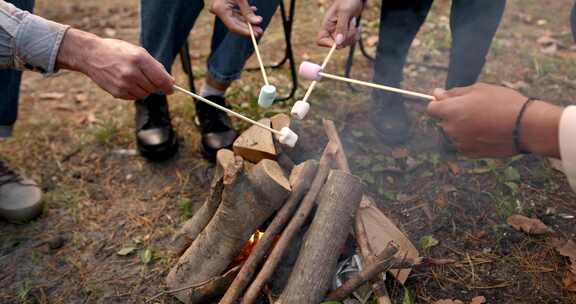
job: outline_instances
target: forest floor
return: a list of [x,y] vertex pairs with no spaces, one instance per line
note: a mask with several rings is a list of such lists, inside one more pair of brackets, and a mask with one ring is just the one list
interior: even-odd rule
[[[195,107],[189,98],[178,93],[170,98],[172,117],[182,143],[179,155],[167,163],[152,164],[135,154],[133,118],[134,109],[130,102],[115,100],[82,76],[67,71],[49,78],[26,72],[22,88],[20,116],[14,137],[0,145],[0,156],[42,184],[46,206],[43,217],[22,226],[0,222],[0,303],[141,303],[164,289],[164,279],[173,260],[164,248],[185,218],[190,217],[205,198],[213,167],[198,154],[199,135],[192,122]],[[563,280],[570,264],[555,251],[548,236],[529,236],[513,229],[505,223],[508,216],[518,214],[539,218],[560,236],[570,240],[576,232],[576,197],[570,190],[563,175],[552,168],[547,160],[532,155],[501,160],[472,160],[443,153],[432,121],[424,115],[424,104],[408,102],[413,124],[412,140],[402,149],[384,146],[364,119],[369,112],[369,90],[352,91],[345,85],[327,80],[319,85],[313,96],[313,115],[299,126],[308,157],[319,157],[323,145],[321,118],[334,119],[341,132],[353,169],[379,198],[379,205],[403,229],[425,256],[458,260],[455,264],[414,271],[406,286],[416,303],[431,303],[439,299],[459,299],[467,303],[476,296],[485,296],[488,303],[576,303],[576,295],[566,290]],[[576,95],[576,56],[569,25],[569,14],[573,0],[510,0],[480,80],[516,87],[526,94],[566,106]],[[37,14],[105,36],[138,42],[138,0],[37,0]],[[438,0],[412,47],[405,73],[404,87],[425,92],[444,85],[450,45],[449,19],[450,1]],[[321,61],[327,51],[314,45],[324,1],[298,0],[293,38],[296,60]],[[278,104],[265,112],[254,107],[261,81],[259,72],[245,72],[226,94],[236,109],[258,118],[288,111],[292,102]],[[198,87],[202,84],[214,17],[204,12],[189,38]],[[263,56],[268,63],[283,58],[281,21],[277,15],[261,43]],[[374,53],[378,25],[379,1],[369,1],[364,37],[369,53]],[[372,74],[371,63],[357,51],[352,77],[369,80]],[[284,94],[289,86],[288,69],[271,70],[272,80]],[[342,75],[347,51],[339,51],[327,70]],[[179,63],[173,72],[179,83],[187,83]],[[405,289],[395,288],[391,297],[401,303]],[[297,96],[301,96],[309,83],[301,80]],[[388,167],[411,168],[403,173],[391,172]],[[540,45],[549,37],[558,48]],[[167,296],[159,298],[157,303],[176,303]],[[235,120],[239,129],[247,126]],[[248,66],[256,65],[253,57]]]

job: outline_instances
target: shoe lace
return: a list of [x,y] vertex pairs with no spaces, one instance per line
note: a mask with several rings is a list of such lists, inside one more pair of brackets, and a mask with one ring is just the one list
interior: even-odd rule
[[7,166],[7,165],[4,161],[0,160],[0,186],[12,183],[21,183],[23,179],[22,176],[17,173]]

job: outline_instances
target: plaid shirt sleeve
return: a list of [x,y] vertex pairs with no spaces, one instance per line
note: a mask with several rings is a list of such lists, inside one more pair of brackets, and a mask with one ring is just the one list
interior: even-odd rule
[[17,8],[13,5],[1,0],[0,1],[0,69],[17,69],[21,70],[26,69],[39,71],[45,74],[51,74],[57,71],[56,60],[59,48],[65,33],[69,27],[55,22],[50,21]]

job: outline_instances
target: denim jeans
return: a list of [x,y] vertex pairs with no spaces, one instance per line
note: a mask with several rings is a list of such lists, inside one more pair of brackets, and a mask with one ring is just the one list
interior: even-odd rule
[[[204,5],[204,0],[171,0],[167,1],[153,0],[141,0],[141,45],[146,49],[170,71],[175,58],[187,39],[194,24]],[[251,56],[253,49],[250,38],[245,37],[229,32],[225,26],[217,17],[211,41],[211,53],[207,61],[209,75],[214,79],[221,82],[230,82],[239,78],[247,59]],[[263,28],[267,26],[279,4],[279,0],[254,0],[249,2],[258,8],[258,15],[263,17]]]
[[[490,48],[492,40],[499,25],[506,5],[506,0],[452,0],[450,23],[452,38],[452,43],[446,88],[451,88],[471,85],[476,82],[485,63],[486,56]],[[402,74],[408,52],[415,37],[426,18],[434,0],[391,0],[382,2],[379,35],[379,42],[374,67],[374,82],[397,87],[403,79]],[[391,102],[402,101],[401,97],[397,94],[384,93],[378,92],[386,101]]]
[[[0,138],[5,138],[11,136],[14,123],[16,122],[18,113],[18,107],[19,95],[22,72],[14,70],[0,70]],[[31,12],[34,6],[34,0],[8,0],[6,1],[13,4],[17,7]]]

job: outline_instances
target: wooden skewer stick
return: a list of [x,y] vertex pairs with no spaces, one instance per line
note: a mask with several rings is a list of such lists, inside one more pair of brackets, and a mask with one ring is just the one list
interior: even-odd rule
[[[337,47],[336,41],[332,46],[329,52],[325,58],[321,66],[323,70],[327,65]],[[307,102],[307,101],[315,87],[317,83],[317,81],[312,81],[312,82],[308,88],[302,100],[302,101]]]
[[251,36],[251,38],[257,58],[259,65],[264,81],[266,85],[269,85],[269,83],[265,69],[259,50],[258,44],[251,24],[247,22]]
[[279,136],[284,135],[280,131],[276,130],[258,122],[251,119],[243,115],[233,111],[227,108],[213,102],[199,95],[193,93],[179,86],[173,85],[174,89],[186,94],[196,99],[216,108],[236,117],[249,123],[255,125],[271,132]]
[[318,74],[323,77],[340,81],[356,84],[360,85],[374,88],[386,91],[397,93],[404,95],[426,100],[435,100],[434,96],[401,89],[387,86],[373,83],[339,76],[322,72]]

